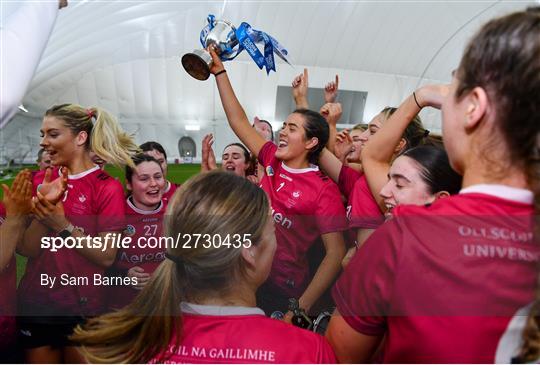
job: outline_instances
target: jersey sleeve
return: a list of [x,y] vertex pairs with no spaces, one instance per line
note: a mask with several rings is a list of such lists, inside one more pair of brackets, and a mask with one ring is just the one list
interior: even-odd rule
[[121,184],[116,180],[109,177],[103,184],[102,188],[98,190],[97,208],[98,220],[97,232],[102,232],[123,231],[125,225],[125,221],[124,217],[125,213],[125,206],[123,189]]
[[277,148],[277,147],[273,142],[269,141],[267,141],[260,150],[258,156],[258,162],[265,167],[272,164],[275,159],[275,155]]
[[320,234],[342,231],[346,230],[348,226],[345,209],[342,203],[339,191],[334,182],[330,182],[324,186],[319,195],[315,214]]
[[320,336],[320,345],[319,350],[317,356],[317,363],[322,364],[337,364],[337,359],[334,352],[332,348],[328,342],[324,337]]
[[350,203],[352,207],[351,211],[350,228],[358,228],[377,229],[384,221],[384,216],[377,202],[370,191],[365,175],[362,175],[356,182],[354,186],[354,192],[352,201]]
[[338,181],[338,186],[341,193],[348,199],[353,189],[356,182],[362,175],[357,171],[347,166],[342,165],[339,176]]
[[389,315],[391,306],[391,300],[394,288],[394,283],[397,276],[399,257],[401,245],[401,232],[398,221],[395,219],[386,223],[372,234],[365,244],[360,248],[336,283],[332,294],[338,310],[348,324],[358,332],[370,336],[382,335],[386,330],[386,321],[385,317]]

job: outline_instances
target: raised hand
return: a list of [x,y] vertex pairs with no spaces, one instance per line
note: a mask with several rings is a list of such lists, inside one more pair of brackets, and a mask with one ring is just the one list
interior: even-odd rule
[[308,92],[308,73],[307,68],[304,68],[303,74],[296,76],[292,83],[292,94],[296,104],[297,108],[308,108],[307,96]]
[[18,173],[10,189],[6,184],[2,184],[2,188],[4,193],[3,200],[7,216],[26,216],[30,214],[32,210],[31,197],[32,199],[32,190],[31,173],[27,168]]
[[330,82],[325,86],[324,93],[324,97],[325,103],[333,103],[336,101],[338,92],[339,78],[337,74],[335,77],[335,81],[331,82]]
[[214,47],[210,46],[212,47],[208,47],[207,51],[209,52],[212,58],[212,63],[210,68],[210,72],[215,75],[217,73],[221,71],[226,70],[225,69],[221,60],[215,51]]
[[43,197],[53,204],[55,204],[61,200],[67,188],[67,179],[68,173],[66,167],[61,167],[59,173],[60,171],[60,176],[54,180],[50,182],[52,171],[51,167],[46,170],[44,179],[42,183],[38,185],[37,189]]
[[336,142],[334,148],[334,154],[340,161],[345,162],[348,154],[353,151],[354,148],[352,139],[347,128],[337,134],[336,138]]
[[217,165],[214,152],[212,146],[214,142],[214,138],[212,134],[206,134],[202,141],[202,156],[201,171],[209,171],[217,169]]
[[416,99],[418,103],[422,108],[427,107],[431,107],[435,108],[440,109],[444,100],[450,91],[450,85],[446,84],[435,84],[433,85],[426,85],[421,87],[415,91]]
[[334,126],[335,126],[341,117],[342,113],[342,108],[340,103],[326,103],[326,104],[322,106],[320,110],[320,114],[324,117],[329,125]]

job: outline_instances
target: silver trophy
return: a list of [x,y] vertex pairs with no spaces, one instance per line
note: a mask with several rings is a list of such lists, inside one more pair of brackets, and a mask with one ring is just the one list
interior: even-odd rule
[[206,49],[213,46],[219,57],[227,57],[233,54],[239,43],[236,34],[236,29],[229,21],[212,19],[212,27],[209,27],[203,42],[203,33],[201,36],[201,42],[205,44],[205,49],[198,49],[183,55],[181,61],[184,68],[193,78],[200,80],[205,80],[209,78],[212,61],[210,53]]

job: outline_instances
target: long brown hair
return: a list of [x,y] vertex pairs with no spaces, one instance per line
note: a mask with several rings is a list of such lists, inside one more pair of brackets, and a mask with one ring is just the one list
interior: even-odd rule
[[[539,144],[540,130],[540,13],[537,8],[511,14],[488,22],[469,43],[456,74],[458,85],[455,96],[458,100],[475,87],[482,87],[488,95],[496,112],[496,125],[507,144],[510,155],[508,161],[525,171],[529,186],[534,193],[535,217],[535,238],[538,243],[540,225],[536,218],[540,212],[540,148]],[[540,356],[540,291],[535,300],[523,336],[524,340],[519,359],[525,362],[536,361]],[[506,166],[499,166],[500,173],[504,174]]]
[[127,165],[134,167],[131,156],[139,151],[138,147],[135,143],[132,137],[123,131],[116,119],[106,111],[97,107],[85,108],[79,105],[73,104],[62,104],[53,106],[45,112],[45,116],[55,117],[63,121],[66,126],[76,135],[83,131],[87,133],[88,138],[85,146],[103,160],[120,167]]
[[[183,241],[177,246],[167,247],[167,253],[171,260],[165,260],[153,274],[151,279],[134,301],[122,310],[89,320],[85,327],[77,327],[72,339],[82,345],[81,351],[88,361],[100,363],[145,363],[156,357],[163,363],[165,350],[174,336],[178,345],[182,331],[182,319],[179,307],[182,300],[197,302],[200,298],[219,297],[230,292],[233,284],[243,272],[245,267],[240,248],[223,246],[206,248],[201,245],[187,249],[183,248]],[[269,217],[269,203],[264,191],[244,178],[220,170],[198,175],[179,188],[169,206],[165,220],[165,236],[176,238],[178,234],[207,234],[224,238],[235,234],[248,235],[255,246],[261,242],[263,231]]]

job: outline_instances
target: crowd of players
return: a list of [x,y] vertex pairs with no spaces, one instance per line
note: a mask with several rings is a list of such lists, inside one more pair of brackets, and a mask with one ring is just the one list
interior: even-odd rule
[[[216,162],[212,134],[203,137],[201,173],[180,186],[167,179],[167,153],[157,141],[138,145],[105,110],[68,104],[53,106],[45,113],[41,127],[40,172],[20,171],[11,187],[3,185],[0,256],[0,352],[2,360],[34,362],[232,362],[323,363],[346,362],[528,362],[540,360],[538,273],[540,250],[535,235],[535,219],[540,199],[540,11],[534,8],[489,21],[470,41],[450,85],[430,85],[419,88],[396,108],[385,108],[369,124],[338,132],[341,107],[338,101],[338,78],[325,87],[325,105],[307,105],[308,71],[293,80],[292,90],[297,109],[288,116],[275,139],[271,124],[257,118],[251,123],[235,95],[222,62],[212,49],[212,71],[230,127],[241,142],[224,147],[221,167]],[[163,247],[96,248],[83,246],[52,251],[41,248],[41,237],[103,237],[114,232],[135,238],[203,234],[219,238],[222,244]],[[307,315],[333,310],[325,336],[292,326],[291,297]],[[443,137],[433,136],[423,127],[418,114],[425,107],[442,109]],[[123,185],[102,169],[104,162],[125,168],[126,194]],[[17,287],[15,252],[28,258],[25,274]],[[114,285],[93,285],[94,275],[117,279]],[[242,236],[242,245],[232,245],[225,237]],[[282,319],[269,318],[282,312]]]

